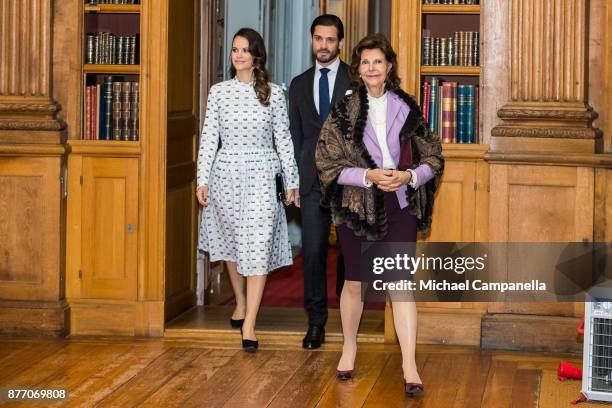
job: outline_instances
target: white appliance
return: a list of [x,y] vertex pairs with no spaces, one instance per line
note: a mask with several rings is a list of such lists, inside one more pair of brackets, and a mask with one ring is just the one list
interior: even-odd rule
[[585,319],[583,365],[582,392],[587,399],[592,400],[612,402],[612,290],[608,289],[603,293],[599,293],[599,297],[587,298],[585,305]]

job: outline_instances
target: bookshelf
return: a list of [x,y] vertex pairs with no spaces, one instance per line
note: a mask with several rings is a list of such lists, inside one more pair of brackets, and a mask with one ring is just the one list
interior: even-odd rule
[[[423,84],[436,77],[446,81],[476,86],[481,84],[482,67],[477,62],[483,61],[482,56],[471,64],[458,64],[435,65],[430,61],[423,61],[423,31],[433,37],[454,38],[454,32],[482,32],[481,12],[492,3],[475,5],[461,4],[427,4],[422,0],[392,0],[392,44],[398,56],[398,69],[404,89],[422,104]],[[426,235],[419,234],[417,242],[479,242],[488,240],[489,196],[489,167],[484,158],[489,149],[488,136],[484,135],[473,143],[443,143],[443,153],[445,160],[445,170],[436,197],[430,233]],[[486,303],[416,302],[419,310],[433,316],[438,316],[442,325],[455,325],[480,327],[481,317],[486,311]],[[385,312],[385,340],[392,343],[395,338],[390,305],[387,304]],[[439,342],[438,335],[434,327],[429,333],[427,327],[423,327],[422,341]],[[464,344],[479,344],[478,336],[470,337],[477,329],[464,338]],[[480,126],[483,121],[478,119]]]
[[[82,100],[81,140],[91,143],[110,142],[120,142],[137,143],[140,139],[140,79],[141,73],[140,58],[141,4],[107,4],[99,0],[83,0],[82,53],[82,75],[83,79]],[[122,149],[124,144],[116,144],[117,148]],[[129,3],[141,3],[130,0]],[[111,3],[121,3],[115,0]]]
[[462,4],[435,4],[430,0],[422,0],[420,7],[420,36],[418,36],[418,46],[420,50],[419,79],[419,101],[431,129],[440,135],[444,144],[479,144],[480,140],[479,102],[480,66],[480,5]]
[[[165,322],[195,304],[195,266],[197,207],[195,196],[195,150],[198,124],[197,117],[199,96],[200,0],[141,0],[136,4],[90,4],[89,0],[78,0],[78,8],[69,8],[73,13],[64,17],[73,52],[70,57],[74,91],[70,99],[74,112],[67,156],[66,255],[66,298],[69,305],[69,331],[74,335],[162,336]],[[87,87],[103,84],[108,76],[138,84],[139,94],[138,126],[138,140],[85,140]],[[99,32],[113,33],[118,36],[137,36],[140,41],[132,64],[115,61],[88,64],[87,43],[88,34]]]

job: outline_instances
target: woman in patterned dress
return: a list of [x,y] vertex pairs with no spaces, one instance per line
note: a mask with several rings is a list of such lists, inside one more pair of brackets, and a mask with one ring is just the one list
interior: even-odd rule
[[278,85],[270,83],[266,65],[266,53],[263,40],[257,32],[248,28],[242,28],[234,35],[231,52],[231,79],[214,85],[209,92],[204,126],[201,137],[198,158],[198,180],[197,197],[204,210],[199,235],[198,248],[209,253],[211,262],[222,260],[226,262],[236,301],[236,307],[230,320],[232,327],[241,327],[243,348],[248,351],[255,351],[258,346],[255,331],[255,323],[267,276],[270,271],[293,263],[283,203],[277,200],[275,177],[278,172],[283,173],[286,189],[286,204],[298,203],[298,172],[289,130],[289,124],[284,93]]

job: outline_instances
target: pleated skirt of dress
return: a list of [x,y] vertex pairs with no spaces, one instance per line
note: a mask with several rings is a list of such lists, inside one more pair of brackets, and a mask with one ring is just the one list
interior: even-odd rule
[[292,264],[291,248],[288,236],[286,215],[283,204],[277,200],[275,176],[281,167],[279,157],[274,149],[243,150],[227,148],[221,148],[216,155],[211,172],[209,190],[209,206],[204,210],[199,233],[198,248],[209,253],[211,262],[222,260],[237,262],[237,272],[244,276],[264,275],[277,268]]

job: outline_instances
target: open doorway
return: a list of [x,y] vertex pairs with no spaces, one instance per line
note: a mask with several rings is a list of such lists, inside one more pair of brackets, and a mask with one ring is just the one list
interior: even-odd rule
[[[203,120],[208,89],[215,83],[229,79],[229,52],[233,35],[240,27],[251,27],[261,33],[265,41],[268,54],[268,67],[273,81],[287,90],[292,79],[313,65],[310,38],[310,24],[315,17],[325,12],[337,14],[344,22],[347,33],[342,57],[345,62],[352,48],[363,36],[379,31],[389,36],[391,23],[391,0],[202,0],[201,68],[200,119]],[[272,272],[268,275],[257,326],[262,338],[273,338],[281,333],[284,340],[301,338],[307,327],[307,318],[303,308],[303,262],[300,255],[301,239],[301,222],[298,209],[290,206],[288,210],[289,235],[294,257],[293,265]],[[228,324],[233,308],[233,293],[223,262],[210,263],[205,253],[199,253],[197,261],[197,307],[180,316],[167,325],[166,334],[171,336],[196,335],[206,336],[221,332],[237,335]],[[338,309],[339,301],[336,295],[336,262],[339,252],[333,231],[330,236],[327,266],[328,306],[330,310],[326,336],[331,339],[341,340],[341,327]],[[384,304],[374,304],[365,311],[361,328],[364,337],[374,336],[379,342],[384,336]]]

